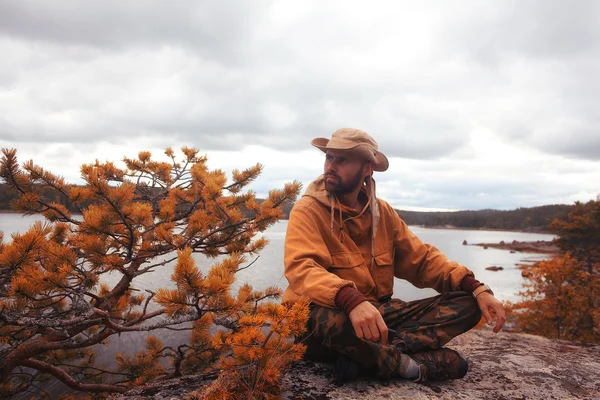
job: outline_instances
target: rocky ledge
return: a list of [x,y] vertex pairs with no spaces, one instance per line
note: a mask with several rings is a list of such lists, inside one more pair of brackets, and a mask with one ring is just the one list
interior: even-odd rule
[[[333,381],[332,365],[308,362],[298,362],[285,377],[285,384],[288,389],[284,394],[283,399],[313,399],[317,400],[344,399],[378,400],[421,399],[487,399],[500,400],[517,399],[521,400],[588,399],[600,399],[600,346],[580,346],[570,342],[553,340],[527,334],[505,333],[494,334],[490,329],[485,328],[464,334],[450,342],[447,346],[459,351],[468,358],[470,369],[466,377],[460,380],[428,383],[424,385],[404,380],[381,381],[367,379],[340,386]],[[190,376],[183,378],[160,382],[113,397],[113,399],[135,400],[140,399],[198,399],[190,393],[201,390],[207,383],[198,377]]]
[[[517,241],[507,242],[502,241],[497,243],[476,243],[475,246],[479,246],[485,249],[490,248],[505,250],[509,250],[512,252],[537,253],[546,254],[554,254],[558,253],[558,248],[552,241]],[[466,241],[462,243],[466,246]]]

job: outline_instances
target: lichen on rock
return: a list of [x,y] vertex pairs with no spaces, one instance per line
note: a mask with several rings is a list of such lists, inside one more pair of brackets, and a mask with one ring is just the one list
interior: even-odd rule
[[[469,361],[469,372],[465,378],[452,381],[431,382],[420,384],[405,380],[388,380],[362,379],[352,383],[341,385],[334,383],[332,365],[305,361],[296,363],[284,379],[286,390],[281,398],[299,400],[357,399],[364,400],[438,399],[452,400],[457,399],[517,399],[538,400],[561,399],[600,399],[600,346],[582,346],[570,342],[553,340],[533,335],[504,332],[495,334],[488,328],[471,331],[452,340],[447,346],[463,353]],[[135,389],[125,394],[111,397],[115,400],[162,399],[198,399],[206,380],[199,378],[185,377],[163,382],[157,382],[145,388]]]

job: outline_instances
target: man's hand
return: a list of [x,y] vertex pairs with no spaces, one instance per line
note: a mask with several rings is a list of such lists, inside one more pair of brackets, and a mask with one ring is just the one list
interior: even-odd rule
[[388,339],[388,329],[380,313],[372,304],[367,301],[363,301],[350,312],[349,317],[355,330],[357,337],[376,342],[380,340],[384,344],[386,344]]
[[488,325],[492,325],[493,319],[491,312],[493,311],[496,316],[496,324],[492,331],[496,333],[500,331],[503,326],[505,322],[505,313],[502,305],[491,293],[487,292],[483,292],[477,296],[476,300]]

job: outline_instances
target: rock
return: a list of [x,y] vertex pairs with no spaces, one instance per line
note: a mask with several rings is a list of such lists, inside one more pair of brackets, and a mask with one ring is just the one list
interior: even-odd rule
[[404,380],[379,381],[366,379],[341,386],[332,385],[332,369],[323,369],[324,364],[314,364],[317,368],[300,365],[285,377],[287,383],[297,386],[284,395],[284,399],[353,399],[368,400],[435,399],[525,399],[532,400],[597,398],[600,393],[600,345],[590,348],[574,345],[569,342],[554,341],[533,335],[506,333],[495,334],[487,329],[472,331],[452,340],[447,346],[459,351],[466,356],[469,362],[469,373],[462,380],[431,382],[424,385]]
[[497,249],[508,250],[512,253],[519,252],[539,253],[546,254],[554,254],[558,252],[558,248],[551,242],[547,242],[543,241],[539,242],[520,242],[514,241],[511,243],[507,243],[503,241],[497,243],[477,243],[473,245],[477,246],[481,246],[485,249],[492,248]]
[[514,250],[510,250],[511,255],[512,254],[516,253],[516,251]]
[[501,266],[490,266],[485,268],[486,270],[495,271],[503,270],[504,268]]
[[488,246],[483,246],[483,249],[488,249]]
[[179,378],[175,378],[167,380],[159,380],[150,382],[142,386],[134,388],[123,394],[114,394],[108,397],[108,400],[146,400],[151,399],[156,400],[173,399],[183,399],[196,400],[197,398],[192,396],[192,392],[200,390],[213,382],[213,379],[207,379],[201,375],[188,375]]
[[[428,400],[439,399],[447,400],[460,399],[517,399],[538,400],[561,399],[600,399],[600,346],[580,346],[570,342],[553,340],[531,335],[502,332],[495,334],[488,327],[466,333],[452,340],[447,346],[462,353],[469,360],[469,371],[464,379],[438,382],[432,381],[424,385],[401,379],[386,380],[364,379],[341,386],[334,383],[332,365],[312,362],[299,362],[284,376],[284,384],[287,389],[283,394],[282,399],[322,399],[391,400],[414,399]],[[115,400],[167,399],[172,398],[195,399],[188,394],[205,386],[207,381],[192,376],[154,383],[142,389],[134,389],[124,394],[111,396]]]
[[462,244],[464,245],[468,245],[467,241],[465,239]]

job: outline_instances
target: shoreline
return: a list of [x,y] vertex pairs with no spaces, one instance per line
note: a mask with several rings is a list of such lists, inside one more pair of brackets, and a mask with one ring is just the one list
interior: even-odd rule
[[[533,230],[506,229],[486,228],[476,228],[462,227],[450,226],[438,225],[434,226],[420,225],[409,225],[409,227],[417,227],[425,229],[438,230],[446,230],[469,231],[480,231],[501,232],[524,233],[538,234],[553,235],[553,233],[548,231],[535,229]],[[25,214],[21,212],[9,209],[0,209],[0,214],[20,214],[24,216],[35,215],[41,215],[41,213]],[[81,215],[80,213],[76,212],[71,212],[72,215]],[[289,220],[289,217],[285,217],[280,220]]]
[[491,228],[461,227],[451,226],[437,225],[433,226],[421,225],[409,225],[425,229],[448,230],[480,231],[502,232],[525,233],[540,234],[555,235],[551,232],[546,230],[536,229],[527,230],[517,229],[503,229]]
[[503,250],[508,250],[514,252],[544,254],[556,254],[559,252],[559,248],[551,241],[515,241],[507,243],[503,241],[496,243],[476,243],[471,245],[478,246],[485,248],[483,249],[491,248]]

